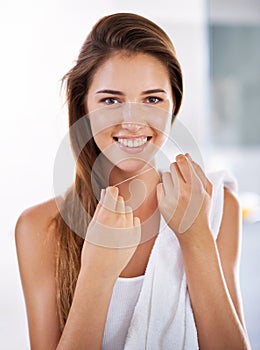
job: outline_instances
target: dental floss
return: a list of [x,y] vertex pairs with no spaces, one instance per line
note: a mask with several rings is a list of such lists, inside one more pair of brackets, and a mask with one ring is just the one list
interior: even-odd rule
[[120,182],[112,186],[117,186],[123,183],[135,178],[136,177],[145,173],[151,170],[153,170],[153,168],[149,168],[151,169],[148,169],[140,173],[135,175]]
[[[112,186],[117,186],[132,179],[136,178],[136,177],[145,173],[149,171],[154,169],[155,168],[152,168],[148,169],[140,173],[135,175],[120,182]],[[184,152],[178,144],[174,141],[174,142],[176,145],[180,150],[184,155]],[[167,171],[166,169],[165,171]]]

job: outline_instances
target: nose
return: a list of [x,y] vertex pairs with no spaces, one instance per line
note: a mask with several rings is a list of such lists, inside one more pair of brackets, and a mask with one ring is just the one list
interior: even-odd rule
[[123,122],[121,125],[123,129],[126,129],[130,131],[131,132],[136,132],[140,130],[140,129],[144,127],[144,125],[142,124],[131,122]]
[[127,129],[132,132],[135,132],[139,130],[144,127],[144,123],[142,113],[138,104],[134,103],[126,103],[123,107],[122,113],[123,115],[123,119],[121,124],[123,129]]

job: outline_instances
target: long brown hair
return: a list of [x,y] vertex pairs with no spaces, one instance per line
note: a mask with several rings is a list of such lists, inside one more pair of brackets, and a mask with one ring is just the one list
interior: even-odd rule
[[[174,116],[178,113],[181,103],[183,90],[181,69],[171,40],[161,28],[149,20],[139,15],[126,13],[117,13],[103,18],[96,23],[83,45],[75,65],[62,79],[66,84],[66,88],[70,131],[73,124],[88,113],[84,107],[84,100],[88,91],[94,75],[98,68],[114,53],[122,50],[129,54],[143,53],[152,55],[159,60],[167,67],[175,100],[175,107]],[[61,329],[63,331],[71,305],[81,262],[81,252],[84,240],[80,235],[76,234],[75,224],[72,229],[70,222],[76,221],[80,231],[86,232],[89,220],[93,216],[97,203],[97,199],[93,192],[91,181],[92,166],[100,152],[91,135],[91,129],[88,123],[85,130],[89,133],[89,141],[80,151],[79,147],[81,135],[70,134],[71,144],[74,153],[79,155],[76,164],[76,171],[74,183],[66,194],[61,209],[54,219],[57,237],[56,275],[57,303]],[[81,203],[88,215],[84,215],[80,209],[76,197],[80,199]],[[96,187],[101,186],[97,178]],[[67,219],[64,221],[65,214]]]

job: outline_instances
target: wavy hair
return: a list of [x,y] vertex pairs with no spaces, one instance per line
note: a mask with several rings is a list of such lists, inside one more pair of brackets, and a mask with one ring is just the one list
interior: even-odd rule
[[[174,117],[178,113],[181,103],[183,91],[181,67],[177,59],[174,47],[168,35],[155,23],[139,15],[127,13],[118,13],[104,17],[95,24],[82,47],[75,65],[63,78],[66,88],[71,145],[74,154],[79,154],[76,164],[76,169],[74,182],[67,192],[60,210],[53,220],[57,237],[56,274],[56,288],[57,304],[61,330],[64,328],[72,302],[75,288],[81,264],[81,252],[84,240],[77,232],[86,232],[90,219],[94,213],[97,203],[93,190],[93,185],[91,181],[92,167],[100,152],[92,137],[90,125],[87,121],[85,126],[89,141],[81,150],[80,146],[83,136],[80,130],[72,132],[72,126],[87,113],[84,106],[84,101],[95,73],[100,66],[112,55],[120,51],[131,55],[141,53],[152,55],[165,65],[168,71],[175,103]],[[102,180],[96,177],[94,186],[101,188]],[[76,198],[80,199],[80,204],[89,215],[84,215]]]

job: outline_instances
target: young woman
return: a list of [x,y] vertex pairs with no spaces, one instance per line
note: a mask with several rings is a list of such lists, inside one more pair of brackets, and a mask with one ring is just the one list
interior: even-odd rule
[[[156,169],[154,157],[164,143],[169,125],[178,113],[182,98],[182,78],[180,66],[170,39],[156,24],[138,15],[122,13],[104,17],[95,25],[85,42],[75,65],[66,76],[71,144],[76,158],[75,181],[64,197],[57,197],[28,209],[21,214],[16,224],[16,239],[18,258],[28,317],[31,349],[195,349],[250,349],[243,318],[238,276],[240,241],[240,210],[238,201],[230,189],[216,186],[220,183],[207,177],[199,165],[187,154],[179,154],[163,175]],[[218,216],[220,220],[217,226],[212,219]],[[97,158],[102,166],[96,171]]]

